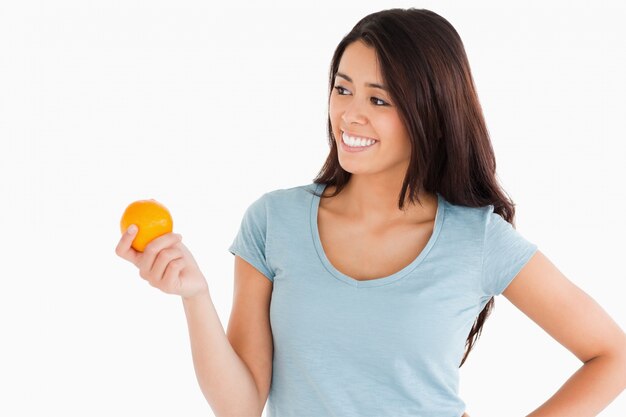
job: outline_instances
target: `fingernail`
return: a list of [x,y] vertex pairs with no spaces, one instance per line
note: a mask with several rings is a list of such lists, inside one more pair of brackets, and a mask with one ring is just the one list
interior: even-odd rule
[[129,228],[127,230],[128,233],[131,234],[131,235],[136,233],[137,231],[137,226],[133,224],[134,225],[129,226]]

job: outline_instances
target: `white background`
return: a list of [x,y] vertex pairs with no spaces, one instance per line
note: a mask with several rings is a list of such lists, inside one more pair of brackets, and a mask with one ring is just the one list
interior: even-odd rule
[[[517,230],[537,244],[570,280],[589,293],[621,326],[626,329],[624,250],[626,192],[624,186],[626,67],[626,9],[622,2],[526,2],[504,7],[501,2],[368,2],[361,0],[334,5],[318,1],[306,8],[293,3],[263,2],[225,6],[202,1],[39,1],[0,2],[0,247],[2,287],[0,291],[0,416],[212,415],[196,381],[181,298],[160,292],[140,278],[134,266],[115,255],[120,217],[127,203],[152,197],[166,205],[174,217],[174,228],[195,255],[209,283],[215,306],[226,329],[232,301],[233,257],[228,251],[247,205],[268,191],[311,183],[326,158],[327,79],[331,56],[339,40],[366,14],[390,7],[430,8],[450,21],[463,39],[496,153],[500,180],[517,205]],[[496,308],[461,372],[461,394],[472,417],[525,416],[549,398],[582,363],[503,297],[496,297]],[[626,396],[622,394],[600,414],[605,417],[626,416]]]

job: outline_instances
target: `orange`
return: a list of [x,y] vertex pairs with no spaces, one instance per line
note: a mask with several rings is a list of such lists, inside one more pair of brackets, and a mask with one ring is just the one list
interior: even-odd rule
[[128,205],[123,214],[120,223],[121,232],[125,233],[127,229],[131,224],[135,224],[139,228],[131,245],[136,251],[143,252],[148,243],[159,236],[172,232],[173,228],[173,221],[169,211],[165,206],[153,199],[148,200],[139,200]]

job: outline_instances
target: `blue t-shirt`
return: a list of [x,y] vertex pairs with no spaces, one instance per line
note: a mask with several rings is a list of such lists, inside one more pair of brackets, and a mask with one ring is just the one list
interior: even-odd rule
[[270,311],[274,348],[272,381],[267,405],[268,417],[317,417],[326,416],[349,417],[460,417],[465,410],[465,403],[459,396],[459,368],[468,335],[477,316],[491,297],[500,294],[536,251],[537,246],[527,240],[489,206],[477,208],[453,205],[437,193],[438,205],[433,233],[423,250],[409,265],[391,275],[377,279],[360,281],[343,274],[330,263],[324,252],[318,232],[317,217],[320,198],[310,193],[322,194],[325,184],[312,184],[267,192],[251,204],[245,212],[237,235],[228,250],[246,260],[273,283]]

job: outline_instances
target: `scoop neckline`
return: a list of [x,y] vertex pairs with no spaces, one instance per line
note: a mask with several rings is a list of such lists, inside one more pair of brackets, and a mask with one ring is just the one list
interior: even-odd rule
[[322,245],[318,227],[318,214],[321,197],[328,184],[320,183],[322,184],[315,184],[315,190],[317,195],[312,196],[309,213],[310,217],[311,234],[318,257],[324,266],[333,277],[347,284],[358,288],[375,287],[389,284],[397,281],[405,277],[422,263],[434,245],[440,233],[445,213],[445,202],[443,197],[437,192],[437,207],[435,221],[433,231],[426,245],[415,259],[410,263],[400,270],[388,276],[367,280],[358,280],[343,273],[334,267],[327,257]]

